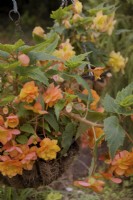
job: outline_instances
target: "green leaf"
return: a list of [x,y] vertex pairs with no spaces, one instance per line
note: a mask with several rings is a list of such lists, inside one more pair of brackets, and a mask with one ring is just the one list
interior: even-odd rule
[[62,19],[68,15],[69,15],[69,11],[68,13],[67,8],[61,8],[61,6],[58,10],[54,11],[52,11],[52,14],[50,16],[51,18],[56,20],[60,22]]
[[34,80],[36,80],[46,85],[47,87],[49,84],[48,79],[45,75],[39,68],[35,68],[35,69],[31,71],[31,72],[26,75]]
[[66,125],[65,130],[62,135],[62,142],[61,143],[63,148],[62,153],[63,154],[65,154],[67,152],[71,145],[72,144],[73,138],[76,132],[76,125],[71,122],[70,123]]
[[54,56],[49,54],[44,51],[40,52],[31,51],[29,54],[30,59],[33,61],[38,61],[36,60],[43,61],[62,61],[60,59]]
[[87,129],[89,129],[90,126],[85,124],[86,123],[80,122],[79,126],[78,127],[75,139],[78,139],[81,135],[85,133]]
[[59,116],[61,111],[64,107],[65,105],[65,101],[58,101],[58,103],[56,103],[54,107],[56,116],[57,118],[57,120],[59,120]]
[[28,138],[24,135],[20,135],[16,137],[16,141],[20,144],[26,144],[28,142]]
[[25,45],[25,42],[21,39],[20,39],[14,44],[14,48],[13,46],[14,51],[17,50],[24,45]]
[[[90,53],[84,53],[86,54],[81,54],[77,56],[74,56],[67,61],[65,62],[65,66],[69,67],[70,68],[74,68],[78,67],[82,64],[85,63],[83,61],[88,55]],[[87,65],[88,63],[89,62],[85,62]]]
[[107,93],[103,101],[103,103],[104,109],[108,112],[114,113],[121,114],[128,116],[132,114],[133,114],[133,110],[129,109],[130,108],[125,108],[115,103],[115,99],[114,99],[109,95]]
[[133,82],[131,83],[125,88],[118,92],[116,98],[115,102],[120,105],[121,103],[127,96],[132,95],[133,91]]
[[21,131],[27,133],[35,134],[35,130],[34,129],[31,125],[27,123],[28,124],[23,124],[20,128]]
[[59,130],[59,126],[55,117],[54,114],[50,113],[46,115],[44,115],[44,118],[54,130],[58,132]]
[[14,95],[8,95],[8,96],[3,98],[0,94],[0,106],[4,106],[13,101],[15,97]]
[[133,105],[133,95],[130,95],[128,96],[120,102],[120,105],[123,107],[128,107],[132,105]]
[[5,51],[0,50],[0,57],[7,58],[5,59],[9,58],[10,54]]
[[110,154],[112,159],[113,159],[115,155],[117,150],[118,150],[120,146],[122,146],[124,141],[125,135],[125,131],[119,123],[119,121],[117,117],[116,116],[112,116],[107,118],[104,120],[104,128],[105,138],[108,144]]

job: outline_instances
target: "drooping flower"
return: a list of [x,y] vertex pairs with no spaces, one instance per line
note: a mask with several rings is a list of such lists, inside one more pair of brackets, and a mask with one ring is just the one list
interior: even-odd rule
[[97,180],[97,179],[91,176],[92,177],[88,177],[90,178],[83,180],[85,181],[76,181],[75,180],[74,185],[77,186],[85,188],[89,188],[95,191],[96,192],[102,192],[104,188],[105,182],[101,180]]
[[122,73],[124,73],[124,69],[128,60],[128,58],[124,58],[121,54],[120,52],[116,52],[112,51],[109,56],[108,65],[109,66],[111,67],[114,72],[117,72],[122,71]]
[[83,6],[81,2],[77,0],[75,0],[74,4],[73,5],[73,9],[74,13],[80,14],[82,11]]
[[[90,109],[92,110],[96,110],[98,102],[99,102],[100,98],[96,91],[92,89],[91,88],[91,92],[93,99],[93,101],[90,105]],[[86,89],[84,89],[82,93],[83,94],[88,95],[88,90]]]
[[75,55],[75,51],[73,51],[74,47],[70,44],[70,40],[68,39],[67,38],[66,42],[60,44],[60,46],[59,50],[55,50],[53,54],[59,58],[63,59],[64,60],[68,60]]
[[114,20],[114,13],[110,15],[103,15],[103,11],[102,10],[98,12],[97,12],[96,16],[93,20],[93,23],[92,28],[100,32],[107,32],[109,36],[110,35],[111,35],[113,31],[115,23],[116,23],[116,20]]
[[44,110],[43,111],[42,105],[38,102],[36,102],[33,106],[27,105],[23,106],[28,110],[31,110],[35,113],[37,113],[41,115],[43,114],[47,114],[48,112]]
[[50,84],[48,88],[44,94],[43,96],[44,100],[44,101],[47,105],[47,107],[52,107],[54,104],[55,106],[55,104],[58,100],[63,98],[62,92],[60,88],[59,90],[59,86],[57,86],[55,87],[53,83],[51,84]]
[[60,148],[57,144],[58,141],[56,140],[52,140],[48,138],[43,139],[40,143],[40,148],[38,148],[37,153],[38,157],[43,159],[45,160],[49,160],[56,159],[57,152],[61,151],[60,150]]
[[133,151],[131,152],[129,152],[125,150],[122,151],[117,154],[116,155],[112,162],[111,161],[111,165],[109,171],[113,173],[113,172],[118,175],[120,176],[123,175],[128,176],[133,174]]
[[5,123],[6,127],[14,128],[18,126],[19,122],[19,119],[17,115],[11,114],[7,117],[7,119]]
[[22,88],[20,93],[19,96],[19,100],[23,102],[31,103],[35,100],[39,93],[38,92],[38,88],[39,87],[35,86],[35,82],[33,81],[29,82],[28,82],[24,84],[23,88]]

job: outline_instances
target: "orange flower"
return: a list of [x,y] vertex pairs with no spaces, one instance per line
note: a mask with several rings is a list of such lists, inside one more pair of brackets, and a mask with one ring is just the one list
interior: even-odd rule
[[61,151],[60,150],[60,148],[57,144],[58,141],[56,140],[51,140],[48,138],[43,139],[40,143],[40,146],[42,147],[38,148],[37,153],[38,157],[41,158],[45,160],[49,160],[56,159],[57,152]]
[[22,88],[19,96],[19,100],[23,102],[32,103],[33,101],[34,100],[35,100],[39,93],[38,92],[38,87],[35,86],[35,82],[33,81],[29,82],[26,82],[28,83],[24,84],[23,88]]
[[43,96],[44,97],[44,101],[47,105],[47,107],[52,107],[58,100],[63,98],[63,96],[61,92],[61,89],[59,89],[59,86],[57,86],[55,87],[53,83],[51,84],[50,84],[48,89],[46,91]]
[[0,162],[0,172],[1,172],[3,176],[8,176],[9,178],[13,178],[11,177],[18,175],[16,174],[22,175],[22,170],[23,172],[22,167],[22,165],[20,161],[16,160],[7,160],[4,162]]
[[0,126],[0,142],[4,145],[9,141],[12,139],[13,135],[19,135],[20,133],[20,131],[16,129],[7,129],[3,127]]
[[133,174],[133,152],[129,152],[125,150],[123,151],[122,151],[117,154],[116,155],[112,162],[111,163],[110,171],[112,172],[116,172],[114,173],[121,176],[122,175],[128,176]]
[[86,188],[90,188],[96,192],[102,192],[104,188],[103,188],[105,184],[102,180],[97,180],[93,177],[92,176],[90,177],[89,178],[84,180],[85,181],[75,181],[74,184],[76,186],[80,186]]
[[25,105],[24,107],[28,110],[31,110],[35,113],[37,113],[41,115],[43,114],[47,114],[48,112],[42,109],[42,105],[38,102],[37,101],[34,105],[34,106]]
[[[94,148],[95,142],[95,140],[93,130],[92,128],[91,128],[87,130],[86,133],[81,136],[81,142],[83,147],[85,147],[89,145],[90,148]],[[103,134],[103,130],[100,128],[96,127],[94,128],[96,139],[97,139]],[[99,143],[100,146],[101,142],[101,140]]]
[[59,50],[55,50],[54,55],[57,56],[57,57],[62,59],[66,61],[67,60],[68,60],[75,55],[75,51],[72,50],[74,49],[70,43],[70,40],[68,39],[65,41],[67,42],[61,43],[60,48]]
[[[91,92],[93,99],[93,101],[90,105],[90,109],[92,110],[96,110],[98,102],[99,102],[100,98],[96,91],[92,89],[91,88]],[[88,95],[88,90],[86,89],[84,89],[82,93],[83,94]]]
[[96,80],[99,79],[101,79],[101,77],[100,77],[102,73],[103,73],[105,69],[102,67],[97,67],[94,69],[90,71],[92,71],[94,75]]
[[5,125],[8,127],[13,128],[17,127],[19,123],[19,119],[17,115],[11,114],[7,117],[7,122],[6,120]]
[[0,115],[0,126],[4,125],[4,119],[2,115]]

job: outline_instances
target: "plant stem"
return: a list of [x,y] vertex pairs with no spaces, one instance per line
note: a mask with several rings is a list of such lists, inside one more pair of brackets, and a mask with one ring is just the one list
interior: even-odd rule
[[77,114],[72,113],[62,112],[62,114],[63,114],[78,121],[82,122],[90,126],[98,127],[103,128],[104,127],[103,124],[100,124],[93,122],[81,117]]

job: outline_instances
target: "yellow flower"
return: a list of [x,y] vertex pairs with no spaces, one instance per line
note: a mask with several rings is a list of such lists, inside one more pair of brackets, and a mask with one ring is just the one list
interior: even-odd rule
[[58,57],[59,58],[63,59],[64,60],[68,60],[75,55],[75,51],[73,51],[74,47],[72,47],[71,43],[70,45],[70,40],[68,39],[65,41],[67,42],[61,43],[59,50],[55,50],[54,53],[54,55]]
[[[100,97],[99,96],[95,90],[91,89],[91,93],[93,98],[93,101],[90,105],[90,109],[92,110],[96,110],[97,109],[97,105],[100,100]],[[82,93],[83,94],[88,95],[88,90],[86,89],[84,89]]]
[[56,159],[57,152],[61,151],[60,150],[60,148],[57,144],[58,141],[56,140],[52,140],[48,138],[43,139],[40,143],[40,146],[42,147],[38,148],[37,153],[38,157],[43,159],[45,160],[49,160]]
[[24,84],[23,88],[22,88],[19,96],[19,100],[23,102],[32,103],[33,101],[34,100],[35,100],[39,93],[38,92],[38,87],[35,86],[35,82],[33,81],[29,82],[26,82],[28,83]]
[[17,160],[7,160],[3,162],[0,162],[0,172],[1,172],[3,176],[8,176],[9,178],[13,178],[11,177],[18,175],[16,174],[22,175],[22,171],[23,171],[21,162]]
[[43,96],[44,97],[44,101],[47,105],[47,107],[52,107],[58,100],[63,98],[61,91],[62,90],[58,88],[60,87],[58,86],[55,87],[53,83],[51,84],[50,84],[48,89],[46,91]]
[[73,9],[74,13],[80,14],[82,11],[83,6],[81,2],[77,0],[75,0],[74,4],[73,5]]
[[39,26],[38,26],[34,28],[32,33],[34,37],[35,34],[36,35],[43,38],[44,36],[45,31]]
[[121,69],[122,73],[124,73],[124,69],[128,60],[128,58],[124,58],[120,53],[121,52],[117,52],[117,53],[113,51],[112,51],[109,56],[109,59],[108,64],[112,69],[114,72],[119,72]]
[[103,15],[103,13],[104,12],[100,11],[95,15],[97,16],[93,19],[93,23],[92,28],[97,30],[98,31],[103,32],[107,32],[109,36],[110,35],[111,35],[113,31],[115,23],[116,23],[116,20],[114,20],[114,13],[110,15]]

